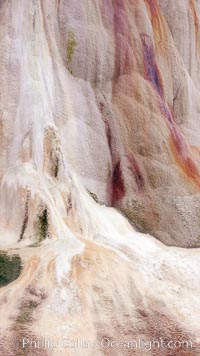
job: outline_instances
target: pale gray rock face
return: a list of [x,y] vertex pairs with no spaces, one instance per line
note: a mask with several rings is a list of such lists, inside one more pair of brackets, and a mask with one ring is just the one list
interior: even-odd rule
[[[0,307],[1,311],[0,332],[0,354],[19,355],[33,353],[31,341],[45,337],[49,340],[85,340],[89,347],[63,347],[60,342],[55,348],[36,347],[34,351],[39,355],[133,355],[189,354],[198,352],[200,307],[199,296],[200,274],[200,143],[200,2],[192,0],[132,0],[128,1],[110,0],[79,1],[59,0],[6,0],[0,2],[0,247]],[[127,341],[143,339],[149,341],[165,339],[165,345],[130,349],[125,345],[116,343],[123,340]],[[114,340],[114,345],[105,346],[105,340]],[[22,340],[27,339],[24,350]]]

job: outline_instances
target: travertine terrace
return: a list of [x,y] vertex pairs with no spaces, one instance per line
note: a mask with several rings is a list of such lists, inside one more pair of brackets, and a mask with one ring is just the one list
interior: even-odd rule
[[[197,355],[200,351],[200,157],[200,0],[0,0],[0,241],[0,354],[12,356],[33,355],[50,356],[153,355]],[[140,340],[177,341],[178,348],[133,348],[105,345],[101,340]],[[59,344],[53,348],[31,346],[29,341],[24,349],[21,340],[38,340],[44,338],[51,340],[87,340],[90,347],[63,347]],[[192,341],[191,349],[184,347],[184,341]]]

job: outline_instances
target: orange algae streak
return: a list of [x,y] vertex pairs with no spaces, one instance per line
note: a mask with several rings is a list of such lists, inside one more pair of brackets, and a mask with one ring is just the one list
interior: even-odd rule
[[163,93],[161,82],[158,69],[155,62],[155,55],[151,37],[145,34],[141,34],[141,38],[143,51],[143,57],[145,70],[146,74],[146,78],[152,85],[158,96],[160,110],[162,114],[165,118],[167,122],[171,135],[172,147],[172,151],[178,164],[184,171],[188,177],[192,178],[200,188],[200,173],[195,163],[192,158],[191,152],[186,140],[180,129],[177,125],[167,104],[165,103]]
[[184,152],[186,153],[183,155],[183,151],[180,152],[179,150],[180,144],[180,137],[178,136],[173,136],[172,134],[172,146],[171,144],[172,151],[176,160],[179,165],[183,170],[189,178],[191,178],[198,187],[199,189],[200,187],[200,178],[199,171],[195,163],[192,158],[193,157],[190,157],[188,152]]
[[163,20],[159,6],[157,0],[145,0],[145,3],[147,7],[150,17],[150,18],[154,32],[155,35],[157,39],[162,40],[164,36],[164,25]]
[[191,9],[194,20],[195,33],[196,49],[197,50],[199,46],[198,35],[199,37],[199,25],[198,18],[195,5],[194,0],[189,0],[189,4]]
[[190,178],[194,181],[199,188],[200,188],[200,173],[195,163],[192,158],[190,151],[190,149],[185,138],[180,129],[175,122],[173,117],[168,107],[163,100],[160,105],[161,111],[161,112],[165,117],[168,123],[171,135],[171,145],[172,151],[176,160],[179,165],[187,175]]

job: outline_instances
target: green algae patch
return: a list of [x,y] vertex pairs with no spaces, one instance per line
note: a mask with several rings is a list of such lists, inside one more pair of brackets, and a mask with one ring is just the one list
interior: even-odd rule
[[6,286],[7,285],[18,278],[20,274],[22,269],[22,265],[20,257],[17,255],[8,256],[5,252],[0,252],[0,287]]
[[76,44],[77,44],[75,40],[74,34],[71,30],[68,35],[67,44],[67,56],[68,62],[71,62],[74,52],[74,50],[76,46]]
[[48,238],[48,213],[47,208],[45,208],[42,213],[39,217],[39,224],[38,228],[39,236],[39,242],[43,241],[47,236]]
[[99,199],[96,194],[90,191],[88,191],[89,195],[92,197],[95,202],[101,205],[103,205],[105,204],[101,201]]

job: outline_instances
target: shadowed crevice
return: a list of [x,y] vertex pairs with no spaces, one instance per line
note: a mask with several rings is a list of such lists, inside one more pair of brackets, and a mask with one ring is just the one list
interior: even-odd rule
[[27,227],[28,221],[28,208],[30,193],[28,190],[25,206],[25,214],[23,222],[21,231],[19,240],[20,242],[23,238],[25,231]]

